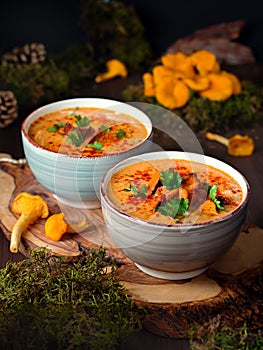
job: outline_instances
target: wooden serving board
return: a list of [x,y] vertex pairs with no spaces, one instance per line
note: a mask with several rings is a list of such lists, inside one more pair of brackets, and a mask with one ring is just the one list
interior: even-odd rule
[[37,182],[28,166],[22,167],[7,163],[0,163],[0,225],[6,237],[10,240],[12,228],[17,218],[10,210],[10,205],[17,194],[23,191],[43,196],[48,203],[51,214],[66,210],[66,215],[71,215],[72,220],[77,219],[81,216],[87,218],[90,224],[88,228],[80,233],[65,235],[61,241],[55,242],[46,237],[44,231],[45,220],[39,220],[23,234],[20,250],[25,257],[29,257],[30,250],[36,247],[47,247],[55,254],[65,256],[70,260],[77,259],[81,252],[82,247],[87,248],[93,248],[103,245],[112,258],[118,262],[120,266],[117,273],[128,292],[138,305],[145,307],[148,313],[143,326],[152,333],[172,338],[183,338],[195,327],[205,332],[209,326],[218,327],[224,324],[236,328],[246,323],[249,328],[256,329],[263,326],[263,230],[252,225],[246,224],[243,229],[237,241],[228,254],[215,263],[203,274],[192,279],[178,282],[154,278],[143,273],[126,257],[122,254],[109,237],[100,209],[90,210],[83,210],[59,206],[55,198]]

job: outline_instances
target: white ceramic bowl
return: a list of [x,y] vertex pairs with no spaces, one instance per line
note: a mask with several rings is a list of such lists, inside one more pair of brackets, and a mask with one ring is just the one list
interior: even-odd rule
[[[154,152],[130,158],[121,162],[108,171],[103,179],[101,187],[101,202],[103,214],[108,231],[116,245],[118,247],[144,272],[155,277],[159,278],[175,280],[191,278],[200,274],[206,270],[209,266],[230,249],[236,240],[246,217],[247,208],[250,189],[246,179],[235,169],[223,162],[211,157],[192,153],[169,151],[165,152]],[[206,223],[178,224],[174,226],[166,226],[159,224],[150,223],[128,215],[120,211],[116,207],[110,200],[107,194],[110,189],[110,180],[112,175],[127,165],[146,160],[161,159],[168,159],[184,159],[209,165],[224,171],[233,177],[240,185],[242,189],[242,200],[239,206],[232,212],[221,218]]]
[[[152,124],[147,115],[138,109],[128,104],[112,100],[100,98],[75,98],[73,99],[63,100],[46,105],[32,112],[24,121],[22,125],[22,140],[25,156],[29,165],[36,179],[48,190],[55,195],[58,201],[69,206],[80,208],[87,208],[91,209],[100,207],[100,185],[102,178],[106,171],[114,165],[122,160],[132,156],[151,151],[152,144],[151,140],[152,134]],[[28,135],[28,131],[31,123],[41,116],[54,111],[66,108],[74,108],[77,107],[93,107],[102,108],[127,114],[144,124],[147,130],[147,137],[138,145],[126,151],[107,156],[97,157],[73,157],[63,154],[50,151],[45,149],[34,142]]]

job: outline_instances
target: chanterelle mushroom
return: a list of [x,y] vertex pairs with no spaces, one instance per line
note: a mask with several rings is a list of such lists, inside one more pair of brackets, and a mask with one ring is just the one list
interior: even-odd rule
[[100,83],[111,79],[115,77],[120,76],[123,78],[126,78],[128,73],[126,66],[120,60],[114,59],[112,59],[106,62],[106,64],[107,72],[99,74],[96,76],[95,81],[96,83]]
[[10,247],[10,251],[14,253],[18,253],[22,233],[24,232],[29,225],[39,218],[46,218],[49,214],[49,209],[47,204],[45,200],[41,196],[37,195],[33,195],[26,192],[22,192],[13,200],[11,208],[14,214],[19,214],[20,216],[14,226],[11,234]]
[[45,224],[45,235],[54,241],[59,241],[62,237],[64,233],[68,232],[68,225],[64,219],[64,214],[62,213],[52,214],[46,221]]
[[77,223],[71,225],[66,222],[64,213],[60,212],[52,215],[46,220],[45,225],[45,235],[54,241],[59,241],[65,233],[73,233],[80,232],[87,228],[90,225],[85,217],[81,222]]
[[206,138],[210,140],[216,141],[225,145],[228,149],[228,153],[233,156],[249,156],[253,153],[254,149],[254,143],[253,139],[246,135],[244,136],[237,134],[228,139],[220,135],[219,135],[209,132],[206,133]]

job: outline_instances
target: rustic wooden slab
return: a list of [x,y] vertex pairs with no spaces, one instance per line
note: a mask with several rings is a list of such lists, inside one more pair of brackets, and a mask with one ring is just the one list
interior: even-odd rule
[[64,205],[59,205],[54,196],[41,186],[35,178],[28,166],[21,167],[6,163],[1,163],[0,174],[0,185],[1,189],[0,206],[0,225],[6,237],[10,240],[12,228],[18,217],[11,212],[10,205],[17,194],[23,191],[42,196],[47,202],[50,210],[50,214],[57,213],[63,211],[66,216],[70,215],[70,220],[73,221],[84,217],[88,220],[90,224],[88,228],[79,234],[65,235],[62,240],[56,242],[45,236],[44,229],[45,220],[38,220],[35,224],[30,226],[28,230],[23,235],[20,250],[26,257],[30,257],[30,250],[36,247],[46,247],[51,250],[55,254],[74,259],[81,254],[81,247],[87,248],[96,247],[103,245],[111,250],[116,257],[123,258],[123,255],[116,249],[107,233],[100,209],[92,210],[83,210],[71,208]]
[[188,333],[196,327],[205,331],[211,322],[216,323],[218,327],[225,323],[229,326],[234,327],[242,326],[244,322],[253,330],[263,326],[262,312],[263,308],[263,230],[252,225],[245,225],[237,241],[228,254],[215,263],[203,274],[193,279],[179,282],[157,279],[143,273],[127,258],[122,254],[109,237],[100,209],[90,210],[83,210],[59,206],[55,198],[37,182],[28,166],[21,167],[7,163],[0,163],[0,225],[6,237],[10,240],[11,230],[17,218],[10,210],[10,205],[14,197],[19,193],[23,191],[43,196],[48,203],[51,214],[63,211],[74,221],[83,216],[88,219],[90,225],[87,229],[80,233],[65,236],[61,241],[55,242],[46,237],[44,231],[44,220],[40,220],[29,228],[23,235],[20,250],[28,258],[30,254],[30,249],[37,247],[49,247],[54,254],[65,256],[69,259],[77,259],[81,252],[82,247],[87,248],[104,246],[109,254],[119,263],[118,276],[130,295],[138,305],[142,305],[148,311],[148,315],[144,323],[144,327],[153,333],[164,336],[174,338],[186,337]]

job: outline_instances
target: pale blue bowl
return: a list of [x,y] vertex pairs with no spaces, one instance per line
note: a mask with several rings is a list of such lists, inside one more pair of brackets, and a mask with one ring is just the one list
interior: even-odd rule
[[[132,156],[148,152],[152,150],[152,124],[147,115],[138,109],[128,104],[117,101],[100,98],[76,98],[56,102],[46,105],[32,112],[24,121],[22,125],[22,140],[25,156],[29,166],[38,182],[42,185],[56,197],[58,201],[63,204],[78,208],[86,208],[91,209],[100,207],[100,186],[102,178],[108,169],[122,160]],[[112,155],[100,157],[82,157],[77,158],[47,150],[35,143],[28,135],[28,131],[31,123],[41,116],[54,111],[71,107],[96,107],[121,112],[130,115],[144,124],[147,130],[147,137],[139,144],[130,150]]]
[[[217,159],[203,155],[193,153],[177,151],[161,151],[135,156],[121,162],[109,170],[103,178],[101,188],[101,200],[102,210],[106,226],[111,237],[117,247],[134,262],[140,270],[154,277],[173,280],[192,278],[202,273],[214,262],[229,251],[235,242],[240,232],[246,217],[250,190],[248,183],[244,176],[231,166]],[[229,174],[238,182],[242,190],[242,201],[234,210],[223,217],[202,223],[180,224],[172,226],[151,223],[128,215],[117,208],[110,199],[111,187],[111,179],[114,174],[128,165],[142,161],[157,159],[183,159],[212,166]]]

